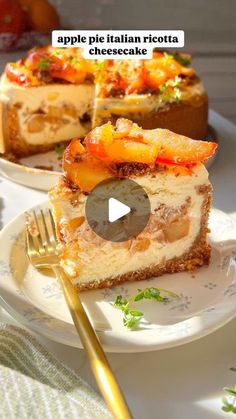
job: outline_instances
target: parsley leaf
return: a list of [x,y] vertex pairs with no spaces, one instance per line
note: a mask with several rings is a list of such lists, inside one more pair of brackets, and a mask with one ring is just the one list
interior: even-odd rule
[[[223,407],[222,405],[222,410],[225,412],[231,412],[235,414],[236,414],[236,386],[233,388],[225,387],[223,390],[227,393],[227,397],[223,397],[222,399]],[[231,371],[236,372],[236,368],[234,367],[230,368]]]
[[227,387],[226,386],[223,390],[233,396],[236,397],[236,389],[231,388]]
[[174,56],[166,52],[164,52],[164,62],[167,66],[168,64],[174,57]]
[[124,314],[123,322],[124,326],[125,326],[131,329],[135,328],[142,318],[143,317],[143,313],[141,312],[131,310],[130,312]]
[[51,53],[52,56],[59,57],[61,56],[61,50],[57,49],[54,49]]
[[55,152],[60,156],[62,156],[66,147],[66,146],[62,144],[59,144],[55,146]]
[[191,65],[191,56],[186,54],[176,54],[174,58],[178,62],[182,65],[187,67]]
[[77,58],[78,57],[71,57],[69,60],[69,64],[74,67],[76,67],[77,66],[79,62]]
[[132,329],[139,323],[143,316],[143,313],[140,311],[131,309],[129,306],[131,301],[119,295],[118,297],[117,295],[115,302],[114,301],[114,306],[122,311],[124,315],[123,320],[124,327],[125,326],[129,328]]
[[[161,303],[165,303],[169,301],[168,295],[174,298],[179,298],[179,296],[173,292],[161,288],[149,287],[151,288],[139,289],[139,293],[135,297],[130,299],[124,298],[120,295],[117,296],[114,303],[113,302],[114,306],[122,311],[124,316],[123,319],[123,324],[130,329],[135,328],[139,323],[143,317],[143,312],[138,310],[134,310],[133,308],[130,308],[130,303],[139,301],[143,299],[153,299]],[[161,295],[161,293],[167,295]]]
[[99,61],[101,62],[97,62],[95,66],[95,71],[99,71],[100,70],[104,67],[105,63],[105,61]]
[[[139,301],[143,299],[153,299],[159,302],[164,303],[168,302],[169,300],[168,296],[175,298],[179,298],[179,296],[175,293],[161,288],[149,287],[151,288],[146,288],[142,290],[141,289],[137,290],[140,292],[134,297],[134,301]],[[161,295],[161,293],[167,295]]]
[[50,59],[45,57],[41,57],[38,63],[38,69],[43,71],[48,69],[50,63]]
[[179,87],[181,83],[181,78],[177,76],[173,79],[167,80],[164,84],[160,86],[159,91],[160,89],[160,93],[159,98],[158,97],[159,102],[178,102],[181,98],[181,92],[179,88]]
[[167,298],[160,295],[160,290],[156,288],[152,287],[151,287],[143,290],[139,289],[139,293],[135,296],[134,301],[139,301],[143,299],[154,299],[159,302],[166,302]]

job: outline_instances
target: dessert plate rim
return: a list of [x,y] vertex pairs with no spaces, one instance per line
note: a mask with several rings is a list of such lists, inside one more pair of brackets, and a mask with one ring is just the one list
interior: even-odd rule
[[[95,326],[106,352],[143,352],[174,347],[196,340],[211,333],[224,325],[236,316],[236,266],[234,258],[236,254],[236,240],[232,240],[236,235],[236,220],[218,209],[212,209],[210,218],[224,228],[225,239],[230,245],[224,249],[232,258],[229,267],[233,269],[233,277],[232,284],[222,294],[222,299],[189,317],[185,316],[181,321],[173,310],[173,323],[134,331],[130,331],[123,328],[115,330],[103,330]],[[21,213],[5,226],[0,233],[0,240],[6,244],[1,252],[0,263],[0,303],[11,316],[28,328],[52,340],[74,347],[82,347],[73,324],[57,317],[38,307],[38,302],[34,301],[23,292],[24,288],[18,285],[13,277],[12,259],[12,248],[17,245],[22,250],[24,243],[17,241],[24,225],[24,213]],[[223,230],[219,232],[215,228],[213,233],[220,239],[217,247],[222,250],[221,243]],[[48,207],[50,203],[46,201],[36,207]],[[189,274],[171,274],[173,286],[176,275],[190,275]],[[207,286],[214,289],[214,284],[211,280],[207,282]],[[50,305],[50,299],[46,293],[45,303]],[[96,295],[96,291],[89,291],[89,296]],[[211,266],[207,268],[207,277],[210,273]],[[129,285],[128,283],[123,286],[124,291]],[[92,302],[97,304],[97,300],[92,298]],[[28,281],[25,275],[24,281]],[[141,281],[137,285],[141,287]],[[36,271],[31,274],[36,275]],[[208,288],[204,292],[209,292]]]

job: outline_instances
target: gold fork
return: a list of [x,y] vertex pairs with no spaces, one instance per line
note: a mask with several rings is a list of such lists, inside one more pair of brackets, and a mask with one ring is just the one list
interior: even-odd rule
[[26,235],[27,254],[31,264],[37,268],[48,268],[52,269],[58,279],[73,320],[81,341],[89,359],[91,367],[101,392],[110,410],[115,418],[120,419],[131,419],[131,414],[117,382],[112,372],[105,354],[78,295],[70,280],[66,275],[60,265],[60,248],[56,233],[53,217],[49,208],[47,216],[41,209],[37,215],[35,211],[28,217],[32,220],[27,222]]

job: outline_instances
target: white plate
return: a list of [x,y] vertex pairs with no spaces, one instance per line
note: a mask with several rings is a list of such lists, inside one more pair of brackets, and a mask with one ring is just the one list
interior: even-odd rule
[[[208,334],[225,324],[236,315],[236,221],[222,212],[214,209],[211,213],[210,220],[211,233],[210,240],[213,247],[213,253],[210,265],[199,270],[194,276],[189,273],[182,273],[167,275],[147,281],[127,283],[117,287],[81,293],[82,300],[100,337],[105,350],[113,352],[132,352],[147,351],[172,347],[192,341]],[[29,328],[56,341],[72,346],[80,347],[81,345],[57,282],[50,271],[42,273],[33,268],[28,262],[25,252],[24,237],[23,233],[25,218],[22,213],[5,227],[0,234],[0,242],[5,244],[1,249],[0,268],[0,292],[1,304],[10,314]],[[174,299],[165,305],[148,300],[134,304],[145,313],[145,319],[138,330],[134,331],[127,330],[123,325],[121,312],[113,307],[112,303],[118,294],[128,297],[135,295],[138,289],[151,286],[161,287],[175,292],[180,295],[180,299]],[[45,208],[49,205],[46,201],[41,207]]]
[[[25,158],[20,159],[20,164],[14,163],[7,160],[3,158],[0,158],[0,173],[5,177],[17,183],[33,188],[47,191],[54,186],[57,182],[61,174],[61,170],[60,163],[58,160],[58,154],[54,151],[49,152],[35,155]],[[52,166],[54,170],[50,170],[35,168],[35,166],[41,166],[45,167]]]
[[[61,174],[61,160],[58,155],[55,151],[50,151],[50,152],[33,155],[26,158],[22,158],[19,160],[20,164],[15,163],[7,161],[3,158],[0,158],[0,172],[1,174],[14,182],[33,188],[47,191],[57,183],[58,179]],[[214,130],[209,126],[209,134],[207,138],[208,141],[212,140],[216,141],[216,137],[214,137]],[[213,163],[215,159],[216,153],[209,161],[206,166],[208,169]],[[52,170],[47,170],[43,169],[35,168],[35,166],[52,167]]]

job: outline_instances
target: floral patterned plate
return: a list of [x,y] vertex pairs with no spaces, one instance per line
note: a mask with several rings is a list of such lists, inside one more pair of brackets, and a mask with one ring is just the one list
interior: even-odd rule
[[[193,275],[186,273],[167,275],[147,281],[128,283],[112,288],[81,293],[81,297],[105,349],[111,352],[141,352],[172,347],[192,341],[208,334],[227,323],[236,313],[236,221],[229,216],[218,210],[213,209],[210,216],[210,226],[211,230],[210,239],[213,249],[210,266],[201,269]],[[52,275],[51,271],[40,272],[29,265],[25,252],[24,237],[24,228],[25,216],[21,214],[5,227],[0,234],[1,249],[0,258],[0,301],[3,307],[16,319],[27,327],[53,340],[72,346],[81,347],[80,342],[56,279]],[[135,303],[135,307],[143,312],[144,316],[137,330],[127,330],[123,325],[121,312],[112,305],[117,295],[128,297],[134,296],[138,290],[147,287],[160,287],[173,291],[179,295],[178,299],[174,298],[165,304],[161,304],[156,301],[146,300]],[[41,207],[45,208],[49,205],[47,201]]]

